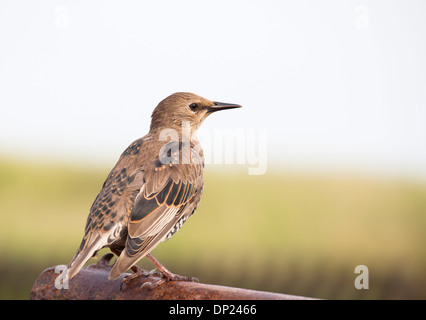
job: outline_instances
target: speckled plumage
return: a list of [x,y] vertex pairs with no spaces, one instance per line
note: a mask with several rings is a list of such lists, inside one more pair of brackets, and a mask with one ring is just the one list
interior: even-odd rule
[[[159,243],[168,239],[180,228],[195,211],[200,200],[203,188],[203,170],[204,164],[202,150],[194,133],[205,118],[214,111],[238,107],[238,105],[224,104],[211,101],[190,93],[176,93],[161,101],[153,113],[150,131],[147,135],[135,141],[124,151],[106,179],[90,210],[87,220],[84,235],[79,248],[69,265],[68,275],[69,279],[75,276],[84,264],[101,248],[108,247],[119,256],[110,273],[110,278],[115,279],[156,247]],[[182,121],[190,123],[191,139],[187,139],[182,128]],[[166,130],[173,130],[178,135],[166,140],[161,135]]]

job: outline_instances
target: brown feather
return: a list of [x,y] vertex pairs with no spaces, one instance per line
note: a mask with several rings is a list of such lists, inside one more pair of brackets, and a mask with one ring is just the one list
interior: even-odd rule
[[[190,93],[176,93],[161,101],[152,114],[151,128],[147,135],[133,142],[124,151],[106,179],[90,210],[86,223],[85,232],[79,248],[70,263],[68,275],[71,279],[100,248],[109,247],[116,253],[121,253],[110,274],[110,278],[116,278],[148,253],[161,242],[170,238],[195,211],[200,200],[203,187],[203,170],[204,164],[203,153],[195,134],[202,121],[213,111],[220,110],[220,105],[211,101]],[[166,142],[163,138],[164,132],[175,132],[175,136],[170,136]],[[188,122],[190,131],[188,137],[187,126]]]

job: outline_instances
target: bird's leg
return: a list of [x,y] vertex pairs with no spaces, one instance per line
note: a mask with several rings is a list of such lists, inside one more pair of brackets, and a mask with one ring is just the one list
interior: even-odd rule
[[153,255],[149,254],[147,254],[146,257],[148,257],[151,261],[167,280],[174,281],[192,281],[192,277],[186,277],[175,274],[170,271],[157,260]]
[[164,283],[168,281],[184,281],[199,282],[199,280],[195,277],[188,277],[175,274],[170,271],[159,262],[153,255],[147,253],[146,257],[148,257],[151,261],[161,273],[163,276],[161,279],[155,282],[146,282],[141,286],[143,287],[147,287],[151,289],[153,289]]

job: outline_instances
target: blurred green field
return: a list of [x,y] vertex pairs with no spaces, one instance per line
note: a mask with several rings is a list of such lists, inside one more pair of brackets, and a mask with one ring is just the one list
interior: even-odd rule
[[[301,174],[281,172],[270,169],[264,176],[250,176],[243,170],[234,171],[225,166],[218,168],[206,166],[204,196],[196,213],[174,237],[154,250],[154,255],[174,272],[198,277],[202,282],[330,299],[426,299],[426,183],[403,180],[342,175]],[[0,294],[0,299],[28,299],[30,290],[38,275],[49,266],[68,263],[80,243],[88,211],[110,168],[86,168],[44,163],[25,163],[4,159],[0,163]],[[362,264],[369,267],[369,290],[358,290],[354,287],[355,267]],[[152,265],[144,258],[138,265],[150,269]]]

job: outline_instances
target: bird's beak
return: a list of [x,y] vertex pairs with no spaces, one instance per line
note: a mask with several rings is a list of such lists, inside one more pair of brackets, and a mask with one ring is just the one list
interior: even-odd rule
[[229,103],[217,102],[215,101],[213,105],[206,108],[208,113],[211,113],[217,111],[236,108],[240,108],[243,106],[236,104]]

